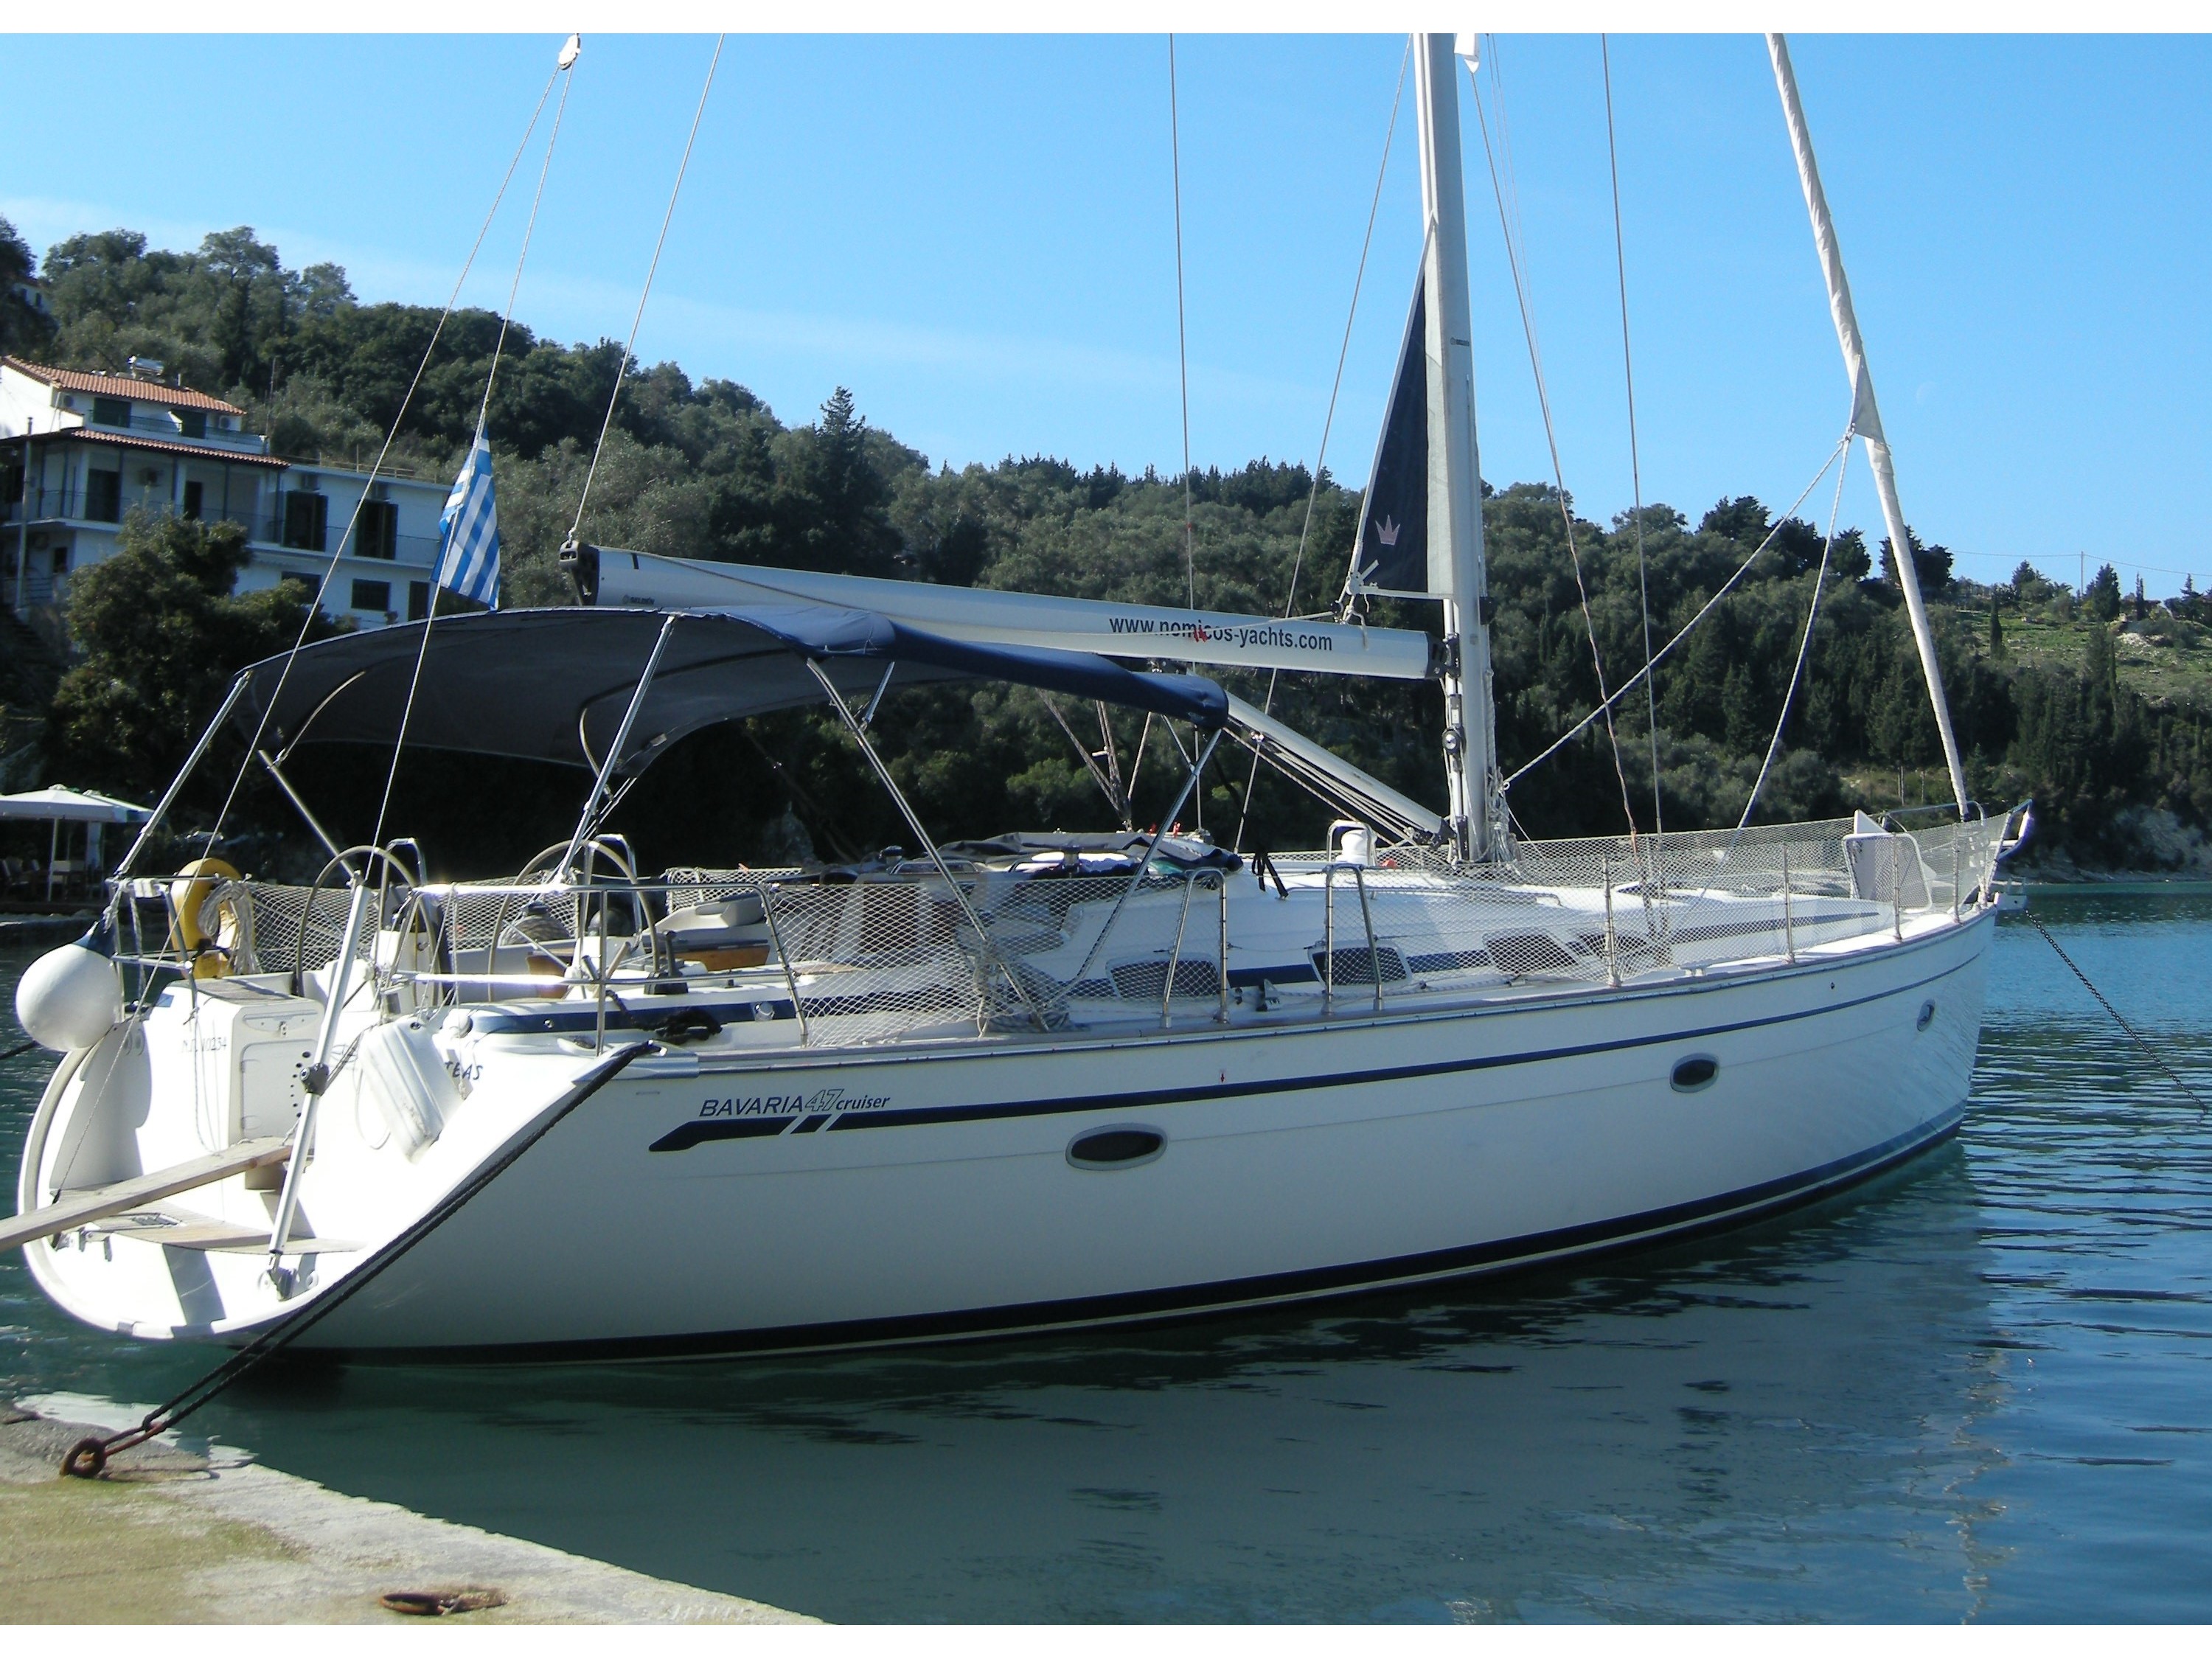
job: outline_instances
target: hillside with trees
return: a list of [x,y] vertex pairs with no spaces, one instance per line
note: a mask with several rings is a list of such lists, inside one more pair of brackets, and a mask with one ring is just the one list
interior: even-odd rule
[[[1173,605],[1184,598],[1182,477],[1075,466],[1040,455],[951,470],[870,425],[842,387],[805,424],[787,424],[744,386],[663,364],[629,370],[582,532],[591,543],[696,557]],[[2160,603],[2123,593],[2109,566],[2080,594],[2023,568],[1995,587],[1956,578],[1942,546],[1915,544],[1975,795],[1993,808],[2035,797],[2044,856],[2093,866],[2212,866],[2212,609],[2191,589]],[[67,367],[121,368],[131,354],[161,358],[190,385],[240,404],[281,455],[366,465],[397,418],[396,455],[434,476],[456,468],[471,431],[500,322],[483,311],[453,316],[411,404],[400,404],[439,319],[434,308],[358,302],[337,266],[292,270],[244,228],[178,254],[124,230],[70,238],[37,265],[52,315],[0,309],[9,349]],[[1741,496],[1692,516],[1662,505],[1574,526],[1600,650],[1614,685],[1644,660],[1637,545],[1641,530],[1656,641],[1672,638],[1771,534],[1768,550],[1657,673],[1658,785],[1668,828],[1732,825],[1743,807],[1782,708],[1821,554],[1822,532]],[[1806,675],[1759,817],[1774,820],[1948,799],[1939,751],[1887,548],[1850,530],[1838,537]],[[656,864],[775,856],[803,844],[839,857],[902,839],[903,831],[834,728],[796,714],[696,736],[648,775],[620,822]],[[155,522],[133,527],[130,544],[204,621],[192,674],[161,681],[160,719],[125,718],[135,684],[161,678],[160,653],[112,649],[113,583],[84,583],[71,622],[88,656],[66,679],[46,736],[51,775],[146,795],[160,787],[195,714],[232,669],[264,650],[277,617],[221,613],[210,575],[232,551]],[[886,705],[884,745],[927,820],[952,836],[1041,825],[1109,828],[1107,803],[1036,693],[988,688],[913,693]],[[622,355],[619,343],[564,344],[513,328],[491,406],[508,605],[572,601],[556,562]],[[1524,482],[1486,492],[1501,753],[1510,772],[1594,706],[1597,690],[1557,490]],[[1336,601],[1359,500],[1328,474],[1266,459],[1192,478],[1198,602],[1243,612],[1325,612]],[[1275,712],[1408,794],[1438,800],[1441,701],[1433,686],[1283,675]],[[505,823],[535,801],[557,818],[573,781],[513,778],[498,826],[456,807],[439,762],[408,760],[399,815],[459,869],[490,869],[533,836]],[[1625,829],[1621,785],[1601,725],[1516,787],[1513,810],[1528,835],[1613,835]],[[1326,815],[1264,769],[1249,806],[1249,846],[1312,843]],[[1640,690],[1623,702],[1616,722],[1631,811],[1650,829],[1653,744]],[[368,833],[383,769],[324,764],[342,834]],[[1246,808],[1247,760],[1209,771],[1203,818],[1226,838]],[[1137,795],[1139,821],[1168,804],[1170,740],[1156,726]],[[1375,621],[1433,629],[1432,606],[1382,606]],[[1243,696],[1265,698],[1265,677],[1221,675]]]

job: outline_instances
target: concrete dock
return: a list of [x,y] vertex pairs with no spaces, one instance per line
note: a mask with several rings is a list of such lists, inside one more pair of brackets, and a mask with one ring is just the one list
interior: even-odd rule
[[[58,1475],[61,1456],[77,1439],[122,1425],[66,1420],[92,1413],[0,1407],[0,1623],[421,1623],[744,1624],[819,1622],[766,1605],[664,1581],[530,1542],[416,1515],[391,1504],[349,1497],[255,1464],[247,1455],[218,1446],[206,1457],[161,1441],[117,1455],[101,1480],[67,1480]],[[388,1611],[379,1598],[391,1593],[468,1596],[480,1609],[429,1618]]]

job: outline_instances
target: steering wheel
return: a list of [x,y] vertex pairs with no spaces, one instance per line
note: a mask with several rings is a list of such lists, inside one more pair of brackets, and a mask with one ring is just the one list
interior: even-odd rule
[[[319,896],[332,874],[344,870],[349,890],[356,879],[351,860],[362,858],[363,865],[358,879],[365,881],[371,866],[380,866],[383,873],[378,887],[374,922],[380,927],[389,911],[395,890],[402,896],[413,896],[417,878],[390,850],[365,844],[345,848],[325,864],[309,889],[295,940],[294,980],[295,991],[303,988],[307,970],[307,939]],[[369,954],[374,961],[374,939]],[[342,931],[337,946],[343,944]]]
[[[645,894],[639,890],[634,857],[620,841],[598,836],[580,845],[576,860],[562,867],[570,843],[550,844],[525,863],[513,884],[519,887],[573,880],[581,884],[568,894],[568,915],[560,920],[568,934],[566,956],[550,941],[517,933],[534,909],[543,915],[550,907],[547,899],[529,900],[511,921],[507,914],[512,894],[503,895],[495,915],[489,955],[495,960],[499,950],[514,942],[526,945],[528,955],[556,964],[564,980],[575,972],[592,919],[589,897],[596,893],[602,914],[624,888],[634,925],[629,933],[646,935],[652,957],[651,972],[655,979],[662,976],[661,942]],[[599,874],[602,863],[615,879],[603,882]]]

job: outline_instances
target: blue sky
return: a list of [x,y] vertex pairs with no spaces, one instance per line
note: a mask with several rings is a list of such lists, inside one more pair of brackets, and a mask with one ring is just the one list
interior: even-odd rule
[[[1181,459],[1165,42],[1160,37],[732,37],[724,58],[639,345],[642,356],[744,381],[795,422],[843,382],[875,424],[954,465],[1027,452],[1172,470]],[[2154,595],[2212,578],[2199,507],[2211,470],[2212,42],[2202,38],[1800,37],[1793,48],[1914,526],[1987,580],[2025,557],[2072,581],[2079,553],[2146,576]],[[123,224],[180,247],[212,228],[251,223],[293,263],[341,262],[363,299],[443,300],[550,67],[556,37],[16,37],[6,41],[10,81],[71,115],[67,140],[0,149],[0,208],[39,249],[70,232]],[[1842,427],[1846,392],[1763,47],[1754,36],[1615,37],[1613,56],[1646,495],[1695,515],[1725,494],[1787,506],[1818,470]],[[1201,465],[1316,455],[1401,57],[1401,37],[1182,37],[1178,43],[1193,456]],[[1584,511],[1605,517],[1630,501],[1601,80],[1595,37],[1509,37],[1497,45],[1537,324],[1568,483]],[[620,337],[628,326],[712,40],[605,35],[586,40],[517,313],[559,338]],[[1462,81],[1484,474],[1498,484],[1551,472],[1486,162]],[[1410,88],[1398,130],[1328,459],[1348,482],[1364,477],[1419,246]],[[511,274],[534,155],[487,244],[465,297],[495,307]],[[1845,521],[1879,524],[1863,467],[1854,465]]]

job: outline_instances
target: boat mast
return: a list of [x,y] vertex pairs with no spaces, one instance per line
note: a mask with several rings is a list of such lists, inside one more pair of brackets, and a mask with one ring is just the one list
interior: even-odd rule
[[1886,440],[1839,248],[1820,180],[1784,36],[1769,33],[1766,40],[1844,357],[1853,388],[1852,426],[1866,447],[1893,556],[1893,561],[1904,596],[1961,819],[1969,808],[1967,786],[1944,690],[1936,650],[1896,488],[1891,453]]
[[[1456,641],[1442,680],[1446,702],[1444,746],[1452,831],[1459,854],[1477,862],[1501,859],[1507,850],[1497,765],[1490,638],[1474,414],[1470,308],[1454,36],[1432,33],[1416,37],[1416,82],[1425,230],[1427,419],[1429,592],[1443,596],[1444,638]],[[1473,38],[1467,38],[1467,56],[1473,62]]]

